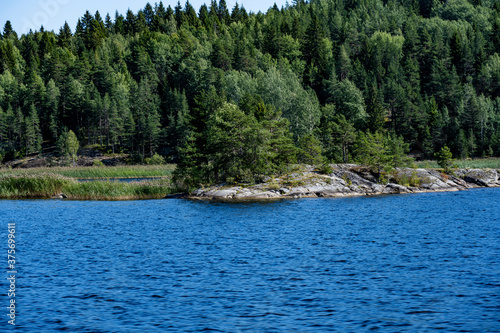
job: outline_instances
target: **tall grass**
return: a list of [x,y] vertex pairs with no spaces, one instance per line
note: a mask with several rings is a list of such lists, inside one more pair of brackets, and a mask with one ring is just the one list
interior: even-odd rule
[[154,180],[152,181],[130,182],[129,183],[113,181],[96,181],[70,184],[64,188],[63,192],[69,199],[88,200],[121,200],[144,199],[158,199],[163,198],[172,192],[169,180]]
[[41,173],[43,174],[21,175],[6,175],[0,176],[0,198],[11,199],[49,198],[61,193],[65,194],[68,199],[85,200],[121,200],[144,199],[158,199],[164,197],[172,192],[169,179],[164,179],[145,181],[136,181],[127,183],[115,181],[102,181],[98,180],[90,182],[78,182],[77,180],[57,174]]
[[[477,169],[483,168],[500,169],[500,158],[484,158],[480,159],[468,159],[456,160],[455,163],[458,168],[479,168]],[[440,168],[436,161],[421,161],[415,163],[418,168]]]
[[43,173],[35,175],[4,175],[0,176],[0,198],[42,198],[51,197],[62,192],[64,188],[73,184],[77,183],[77,181],[57,174]]
[[486,158],[484,159],[472,159],[460,160],[456,161],[457,166],[460,168],[481,168],[500,169],[500,158]]
[[68,177],[83,179],[96,179],[119,178],[145,178],[170,177],[175,167],[174,163],[168,165],[145,165],[123,166],[115,166],[109,167],[103,166],[81,167],[47,167],[23,169],[0,169],[0,175],[34,175],[48,173],[56,174]]

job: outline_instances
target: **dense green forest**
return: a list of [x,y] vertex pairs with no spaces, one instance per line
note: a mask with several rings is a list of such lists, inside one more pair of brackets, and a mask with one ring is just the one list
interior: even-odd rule
[[352,162],[367,152],[365,143],[378,140],[380,149],[411,151],[417,158],[431,158],[446,145],[456,157],[500,156],[500,2],[492,0],[299,0],[280,9],[276,5],[264,13],[249,13],[240,5],[228,9],[224,0],[214,1],[196,11],[189,2],[166,7],[162,3],[145,5],[143,11],[103,16],[85,12],[74,30],[66,24],[57,32],[41,30],[19,36],[7,21],[0,37],[0,156],[4,161],[42,152],[42,147],[60,146],[71,129],[82,144],[99,145],[114,153],[129,153],[139,161],[157,154],[179,164],[183,173],[196,179],[217,180],[231,177],[244,178],[280,171],[290,162]]

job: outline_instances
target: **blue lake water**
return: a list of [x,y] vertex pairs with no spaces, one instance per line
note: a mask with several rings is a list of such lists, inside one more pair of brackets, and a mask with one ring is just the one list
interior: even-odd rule
[[[7,223],[16,222],[18,267],[16,332],[195,332],[204,331],[227,332],[397,332],[500,332],[500,189],[483,189],[460,192],[335,199],[307,199],[261,203],[216,203],[173,200],[106,202],[41,200],[35,201],[0,201],[0,220],[6,245]],[[1,289],[0,328],[7,328],[7,281],[2,279]]]

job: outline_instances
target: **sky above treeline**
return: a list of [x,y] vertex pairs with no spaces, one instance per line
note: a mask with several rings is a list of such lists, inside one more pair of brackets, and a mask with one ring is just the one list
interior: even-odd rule
[[[2,31],[6,21],[10,20],[15,31],[20,35],[29,32],[30,29],[34,30],[39,30],[42,25],[47,30],[53,30],[57,33],[66,20],[74,33],[78,18],[82,17],[87,10],[93,14],[97,11],[99,11],[103,19],[108,11],[113,19],[117,10],[124,16],[129,8],[135,13],[139,10],[144,8],[148,0],[88,0],[84,1],[78,0],[34,0],[12,1],[0,0],[2,2],[0,6],[0,28]],[[263,0],[251,0],[247,1],[238,1],[239,5],[243,5],[247,11],[251,11],[256,12],[260,11],[265,12],[276,3],[280,8],[286,4],[286,0],[277,0],[272,2]],[[203,2],[209,5],[210,1],[196,0],[190,0],[191,5],[198,11]],[[175,0],[162,0],[165,7],[169,5],[174,8],[177,3]],[[230,12],[237,1],[233,0],[225,0]],[[154,3],[159,1],[149,1],[154,7]],[[181,4],[184,8],[185,1],[181,1]]]

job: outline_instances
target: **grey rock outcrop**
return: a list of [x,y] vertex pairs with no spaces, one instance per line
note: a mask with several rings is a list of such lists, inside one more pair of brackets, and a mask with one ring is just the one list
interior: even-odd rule
[[389,194],[397,194],[431,192],[456,191],[479,187],[500,187],[500,171],[492,169],[464,169],[456,170],[454,175],[447,175],[432,169],[412,169],[408,168],[396,169],[389,177],[388,184],[378,184],[374,175],[365,167],[349,164],[351,165],[332,165],[333,172],[327,175],[321,174],[311,166],[306,167],[286,176],[274,178],[267,178],[265,183],[245,186],[215,186],[196,190],[186,197],[197,199],[230,200],[263,200],[287,198],[302,198],[335,197]]
[[500,186],[499,175],[498,170],[490,169],[461,169],[456,172],[457,175],[462,178],[467,183],[476,185],[480,187],[489,187]]

